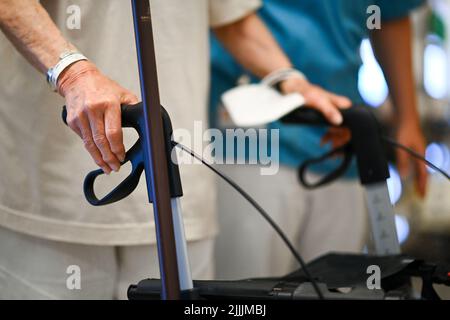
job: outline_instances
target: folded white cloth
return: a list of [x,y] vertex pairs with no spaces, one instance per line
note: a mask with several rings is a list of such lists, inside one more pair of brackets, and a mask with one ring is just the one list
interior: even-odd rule
[[251,84],[239,86],[226,92],[222,95],[222,101],[231,118],[236,125],[242,127],[254,127],[263,125],[277,120],[288,114],[294,110],[304,105],[305,101],[304,97],[298,93],[283,95],[273,88],[263,84]]

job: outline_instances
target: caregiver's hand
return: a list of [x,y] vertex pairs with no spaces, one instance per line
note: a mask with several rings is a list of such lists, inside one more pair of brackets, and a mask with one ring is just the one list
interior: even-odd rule
[[311,84],[307,79],[300,77],[295,77],[295,76],[283,81],[280,85],[281,91],[286,94],[297,92],[303,95],[307,106],[316,109],[322,113],[331,124],[336,125],[340,125],[343,120],[342,116],[339,111],[339,109],[345,109],[351,107],[352,103],[348,98],[334,94],[323,89],[318,86]]
[[105,173],[109,174],[113,170],[117,172],[120,168],[120,163],[125,159],[125,150],[121,122],[121,104],[136,104],[139,100],[135,95],[101,73],[92,62],[80,61],[73,64],[62,73],[58,80],[58,91],[66,100],[68,126],[79,135],[83,141],[85,147],[92,157],[97,165],[102,168]]
[[[426,197],[428,176],[426,165],[418,159],[406,153],[405,151],[398,149],[396,153],[397,164],[401,177],[405,178],[410,175],[414,176],[416,193],[422,198]],[[398,142],[411,149],[423,156],[425,156],[426,146],[425,138],[418,119],[415,121],[408,121],[399,123],[397,130],[396,138]]]

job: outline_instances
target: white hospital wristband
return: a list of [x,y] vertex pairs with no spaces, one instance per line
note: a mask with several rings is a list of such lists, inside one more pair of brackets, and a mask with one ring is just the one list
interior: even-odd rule
[[270,87],[276,86],[276,85],[285,80],[295,77],[306,79],[306,77],[303,73],[296,69],[292,68],[283,68],[285,69],[280,69],[273,72],[268,75],[262,79],[261,83]]
[[47,71],[47,81],[51,87],[53,91],[57,92],[57,85],[58,79],[61,73],[68,67],[74,63],[80,61],[84,60],[88,60],[84,55],[78,52],[69,52],[63,53],[60,57],[60,61],[53,67]]

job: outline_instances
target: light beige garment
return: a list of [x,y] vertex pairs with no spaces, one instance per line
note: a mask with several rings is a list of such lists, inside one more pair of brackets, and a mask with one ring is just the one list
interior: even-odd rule
[[[361,252],[366,243],[368,222],[363,188],[357,180],[339,180],[316,190],[307,190],[300,186],[295,169],[282,166],[276,175],[268,176],[260,176],[260,167],[255,165],[239,166],[222,165],[219,168],[243,187],[267,212],[278,224],[302,256],[304,260],[308,262],[317,257],[330,251],[347,252]],[[283,276],[299,268],[298,263],[276,233],[246,200],[242,198],[224,182],[220,182],[218,188],[219,193],[218,206],[220,232],[216,240],[216,278],[228,280],[261,277]],[[311,177],[311,181],[317,181],[317,177]]]
[[[1,33],[0,38],[0,225],[14,230],[43,238],[87,244],[114,245],[147,244],[155,241],[153,214],[147,199],[144,178],[132,196],[119,203],[100,208],[94,208],[87,204],[82,193],[82,183],[85,175],[96,167],[83,147],[81,140],[62,123],[60,114],[64,100],[49,90],[43,76],[33,69],[15,50]],[[254,11],[260,4],[260,0],[151,0],[160,84],[161,101],[171,115],[174,128],[192,129],[195,120],[204,121],[206,129],[209,64],[208,25],[220,25],[232,22]],[[130,0],[49,0],[41,1],[66,37],[72,42],[107,75],[139,95],[139,86]],[[195,165],[181,167],[184,195],[182,202],[187,240],[193,240],[208,237],[216,234],[214,177],[205,168]],[[67,10],[68,5],[78,5],[81,10],[81,30],[70,30],[66,28]],[[129,147],[135,135],[127,133],[125,139]],[[100,191],[109,191],[115,185],[111,183],[106,187],[101,184]]]
[[[160,278],[156,245],[120,246],[97,246],[58,242],[37,238],[0,227],[0,257],[8,257],[8,259],[0,259],[0,300],[11,299],[114,299],[126,299],[129,285],[136,284],[141,280],[148,278]],[[213,250],[214,246],[214,239],[205,239],[188,243],[188,251],[193,279],[200,280],[212,280],[214,276]]]

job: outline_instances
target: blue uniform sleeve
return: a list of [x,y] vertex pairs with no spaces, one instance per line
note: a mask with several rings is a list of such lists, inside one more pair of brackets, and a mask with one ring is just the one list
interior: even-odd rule
[[409,15],[411,11],[421,6],[425,3],[425,0],[376,0],[376,4],[380,7],[382,20],[385,21],[393,20],[405,17]]

